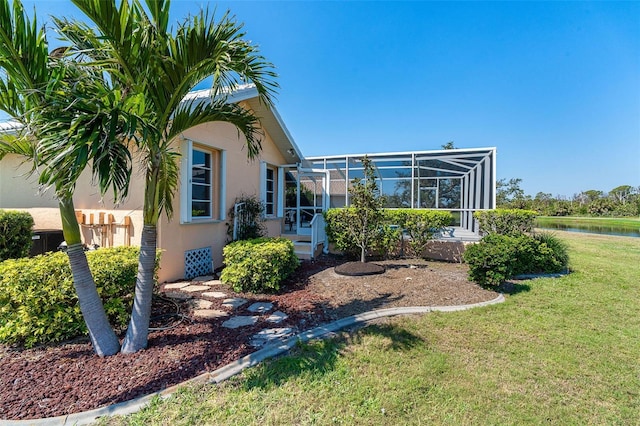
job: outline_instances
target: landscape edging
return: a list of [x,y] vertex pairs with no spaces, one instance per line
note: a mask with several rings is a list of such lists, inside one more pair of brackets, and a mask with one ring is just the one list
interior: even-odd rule
[[219,383],[241,372],[245,369],[256,365],[266,359],[277,356],[290,350],[299,342],[306,342],[310,340],[327,337],[339,330],[376,319],[400,315],[419,314],[434,312],[453,312],[505,302],[504,294],[500,294],[495,298],[488,301],[465,305],[400,307],[375,310],[343,318],[298,334],[278,343],[270,344],[255,352],[245,356],[227,365],[154,393],[131,400],[83,412],[61,416],[38,419],[22,420],[0,420],[0,426],[22,426],[31,425],[35,426],[48,425],[83,425],[90,424],[105,416],[126,415],[136,412],[148,405],[155,397],[168,398],[179,388],[188,384],[203,383]]

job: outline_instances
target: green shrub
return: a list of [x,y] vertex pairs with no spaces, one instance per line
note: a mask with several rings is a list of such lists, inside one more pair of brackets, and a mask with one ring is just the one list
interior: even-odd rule
[[[539,253],[545,252],[545,255],[540,258],[536,268],[543,272],[552,273],[565,271],[568,269],[569,261],[568,248],[565,242],[561,240],[554,234],[550,232],[535,233],[533,237],[539,242]],[[550,252],[546,252],[547,248]]]
[[494,233],[505,235],[513,235],[532,231],[535,223],[536,212],[531,210],[509,209],[495,209],[497,210],[478,211],[474,213],[474,217],[478,220],[480,232],[484,235]]
[[[74,288],[68,257],[62,251],[33,257],[7,261],[0,263],[0,342],[23,344],[27,347],[42,343],[55,342],[86,334],[86,330]],[[125,326],[128,320],[136,278],[139,247],[117,247],[87,252],[88,263],[94,277],[98,292],[101,296],[110,322],[119,327]]]
[[34,221],[31,215],[26,212],[0,210],[0,261],[8,259],[16,259],[28,256],[32,245],[32,230],[34,225]]
[[463,255],[463,259],[469,266],[469,279],[484,287],[497,286],[514,275],[514,266],[517,260],[515,248],[511,237],[497,234],[489,234],[476,244],[468,245]]
[[353,258],[358,257],[360,253],[360,249],[347,231],[347,223],[355,221],[355,209],[351,208],[335,208],[324,211],[324,215],[326,226],[326,232],[328,240],[335,245],[336,249],[348,257]]
[[487,287],[499,285],[506,280],[520,274],[554,273],[566,270],[568,263],[568,257],[565,244],[549,233],[532,236],[525,234],[502,235],[493,233],[485,236],[479,243],[468,246],[463,256],[465,262],[469,264],[469,279]]
[[382,224],[377,230],[377,232],[370,244],[368,255],[380,258],[388,258],[400,255],[401,246],[400,243],[402,235],[402,230],[398,227],[393,227],[387,224]]
[[420,257],[426,247],[427,243],[440,233],[450,224],[453,219],[451,213],[446,211],[429,210],[399,209],[401,210],[389,211],[389,220],[392,220],[399,216],[402,220],[398,223],[410,237],[409,245],[414,256]]
[[[411,238],[409,244],[414,255],[420,256],[429,240],[446,228],[452,222],[452,216],[450,212],[445,211],[414,209],[384,209],[383,214],[383,225],[379,228],[379,233],[374,240],[369,254],[385,257],[399,252],[401,234],[403,229]],[[326,230],[329,241],[335,244],[336,249],[351,257],[358,256],[360,249],[346,231],[347,224],[354,221],[354,208],[340,208],[338,209],[330,209],[325,212]]]
[[299,261],[296,255],[292,241],[284,238],[257,238],[257,239],[238,241],[231,243],[224,247],[223,252],[224,260],[226,265],[222,272],[221,280],[226,283],[231,284],[234,290],[238,292],[271,292],[279,290],[280,283],[298,267]]

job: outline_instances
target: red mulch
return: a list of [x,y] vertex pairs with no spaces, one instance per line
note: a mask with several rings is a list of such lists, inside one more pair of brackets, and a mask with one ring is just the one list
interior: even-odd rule
[[[181,301],[180,306],[185,316],[174,328],[151,332],[147,349],[132,355],[120,354],[104,358],[95,357],[87,338],[28,350],[0,345],[0,419],[11,420],[51,417],[89,410],[142,396],[182,382],[208,371],[212,371],[256,350],[248,344],[250,337],[267,326],[262,319],[254,326],[229,329],[220,326],[228,318],[210,319],[196,319],[191,316],[192,306],[188,301]],[[301,332],[337,318],[368,310],[394,306],[423,305],[427,306],[469,303],[493,299],[497,294],[480,288],[466,279],[466,266],[457,264],[429,263],[419,260],[386,262],[387,273],[371,277],[339,277],[331,268],[344,262],[336,257],[324,256],[314,261],[305,261],[295,274],[286,281],[283,291],[275,295],[251,295],[234,293],[228,288],[221,289],[230,296],[249,298],[248,303],[233,312],[239,315],[250,315],[245,309],[254,301],[269,301],[290,317],[277,327],[293,327]],[[165,302],[159,301],[154,304],[154,314],[163,313],[169,309]],[[208,299],[214,303],[213,309],[220,309],[221,300]]]

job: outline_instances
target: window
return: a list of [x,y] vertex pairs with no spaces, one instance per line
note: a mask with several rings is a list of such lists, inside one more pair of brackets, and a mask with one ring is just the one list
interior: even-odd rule
[[192,148],[192,155],[191,178],[191,218],[211,218],[213,209],[212,172],[212,154],[195,148]]
[[261,162],[260,167],[260,198],[265,208],[264,215],[267,217],[283,217],[284,213],[283,209],[284,201],[284,173],[283,169],[265,162]]
[[225,152],[208,148],[203,145],[199,145],[190,140],[184,140],[181,146],[181,178],[180,219],[181,223],[188,223],[203,220],[224,220],[225,205],[224,201],[225,193],[224,182]]
[[266,188],[265,211],[266,215],[271,216],[275,215],[275,169],[268,167],[266,170]]

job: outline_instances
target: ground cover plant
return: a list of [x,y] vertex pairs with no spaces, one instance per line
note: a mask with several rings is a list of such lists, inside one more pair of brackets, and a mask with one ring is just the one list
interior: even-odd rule
[[168,401],[155,400],[150,407],[129,417],[103,420],[104,424],[496,424],[636,424],[640,414],[640,368],[637,361],[640,356],[640,318],[637,314],[640,295],[640,239],[557,232],[569,247],[573,273],[562,277],[508,283],[503,290],[509,293],[505,303],[485,308],[456,313],[434,313],[418,317],[400,318],[330,340],[301,345],[291,355],[267,362],[219,386],[193,386],[184,388]]

